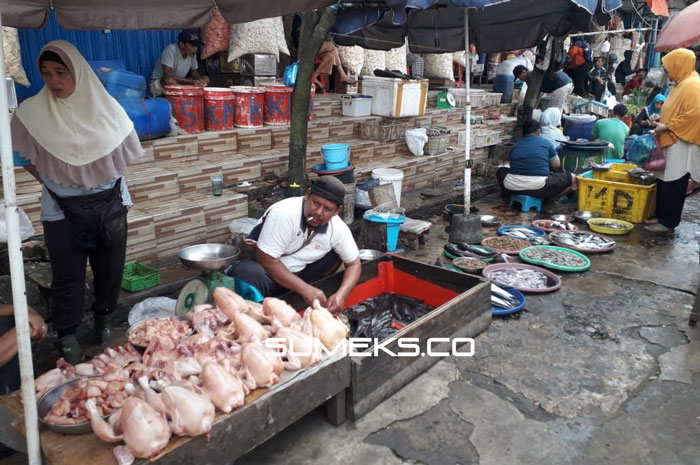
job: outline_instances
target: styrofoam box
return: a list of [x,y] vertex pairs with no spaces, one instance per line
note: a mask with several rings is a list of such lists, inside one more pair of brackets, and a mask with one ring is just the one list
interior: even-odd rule
[[372,105],[373,97],[366,95],[346,95],[341,95],[342,109],[343,116],[351,116],[355,117],[364,116],[369,116],[372,111]]
[[418,116],[422,113],[421,108],[421,100],[422,85],[421,81],[411,81],[395,78],[371,77],[362,77],[362,94],[372,96],[372,114],[377,115],[391,117],[397,117]]

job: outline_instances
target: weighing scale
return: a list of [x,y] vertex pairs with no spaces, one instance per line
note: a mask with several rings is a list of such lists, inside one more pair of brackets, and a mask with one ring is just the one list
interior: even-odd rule
[[456,100],[453,94],[449,93],[447,89],[445,89],[437,95],[436,108],[441,109],[454,109],[456,106]]
[[179,295],[176,306],[176,315],[183,316],[197,305],[210,303],[215,287],[225,287],[234,290],[235,279],[222,272],[238,259],[240,251],[236,246],[221,244],[199,244],[182,249],[178,256],[183,265],[189,269],[202,270],[200,276],[186,283]]

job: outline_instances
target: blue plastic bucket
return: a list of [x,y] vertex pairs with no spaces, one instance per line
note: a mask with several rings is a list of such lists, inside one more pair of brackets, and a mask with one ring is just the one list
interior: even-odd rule
[[493,91],[498,93],[502,93],[501,103],[511,103],[513,97],[514,85],[514,76],[511,74],[500,74],[495,77],[493,84]]
[[326,167],[329,170],[346,168],[348,165],[350,146],[348,143],[337,143],[333,144],[329,144],[323,145],[321,149]]

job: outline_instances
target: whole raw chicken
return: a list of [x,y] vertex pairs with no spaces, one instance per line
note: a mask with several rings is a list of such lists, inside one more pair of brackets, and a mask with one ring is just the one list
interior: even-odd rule
[[106,441],[115,442],[123,439],[136,458],[151,458],[158,454],[167,444],[171,436],[171,430],[165,418],[146,402],[137,397],[129,397],[124,404],[117,422],[121,426],[122,436],[115,431],[114,425],[106,422],[100,416],[92,399],[85,403],[90,413],[93,430],[97,436]]
[[294,323],[299,321],[301,318],[298,313],[294,309],[281,299],[267,297],[263,301],[262,308],[265,315],[270,316],[273,320],[273,325],[279,327],[288,327]]
[[318,338],[312,336],[298,329],[291,327],[281,327],[275,337],[282,339],[287,349],[287,353],[286,357],[288,361],[285,365],[285,369],[295,370],[312,365],[321,360],[321,352]]
[[328,350],[333,350],[340,342],[346,338],[347,332],[346,326],[336,318],[326,309],[321,306],[318,300],[313,300],[313,309],[307,309],[311,311],[311,322],[315,331],[317,336]]
[[232,374],[223,365],[213,362],[209,362],[204,365],[200,378],[202,386],[202,390],[207,394],[215,406],[223,412],[228,413],[235,409],[244,405],[245,396],[249,392],[238,377]]
[[215,305],[228,319],[232,321],[234,316],[236,313],[247,312],[249,308],[248,305],[244,299],[233,291],[224,287],[216,287],[213,293],[213,300]]
[[263,327],[260,323],[248,315],[241,313],[235,313],[233,320],[233,326],[235,330],[235,339],[242,343],[248,342],[254,339],[260,340],[264,340],[270,337],[270,332]]
[[254,341],[243,345],[241,352],[241,359],[248,379],[254,380],[256,387],[268,387],[280,381],[279,376],[285,368],[280,355],[271,349],[267,348],[261,341]]
[[170,426],[173,433],[180,436],[191,436],[191,437],[208,434],[211,430],[213,424],[215,413],[214,405],[203,395],[189,390],[179,386],[172,385],[164,388],[161,394],[161,397],[170,418]]

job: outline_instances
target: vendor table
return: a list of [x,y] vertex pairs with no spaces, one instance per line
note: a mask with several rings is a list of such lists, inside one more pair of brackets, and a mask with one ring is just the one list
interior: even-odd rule
[[[250,451],[318,407],[326,403],[329,421],[336,425],[345,421],[345,391],[350,381],[349,359],[339,351],[319,363],[300,372],[295,377],[268,389],[257,389],[247,396],[245,406],[229,414],[218,413],[208,443],[205,437],[190,438],[173,436],[168,445],[152,462],[165,465],[181,465],[185,464],[212,465],[228,464]],[[117,463],[111,451],[115,445],[100,440],[93,434],[67,436],[42,428],[41,443],[45,463],[52,465],[111,465]],[[0,398],[0,402],[19,415],[23,414],[19,391]],[[151,462],[147,460],[138,460],[134,463],[144,465]],[[23,425],[23,420],[19,419],[15,424]]]

